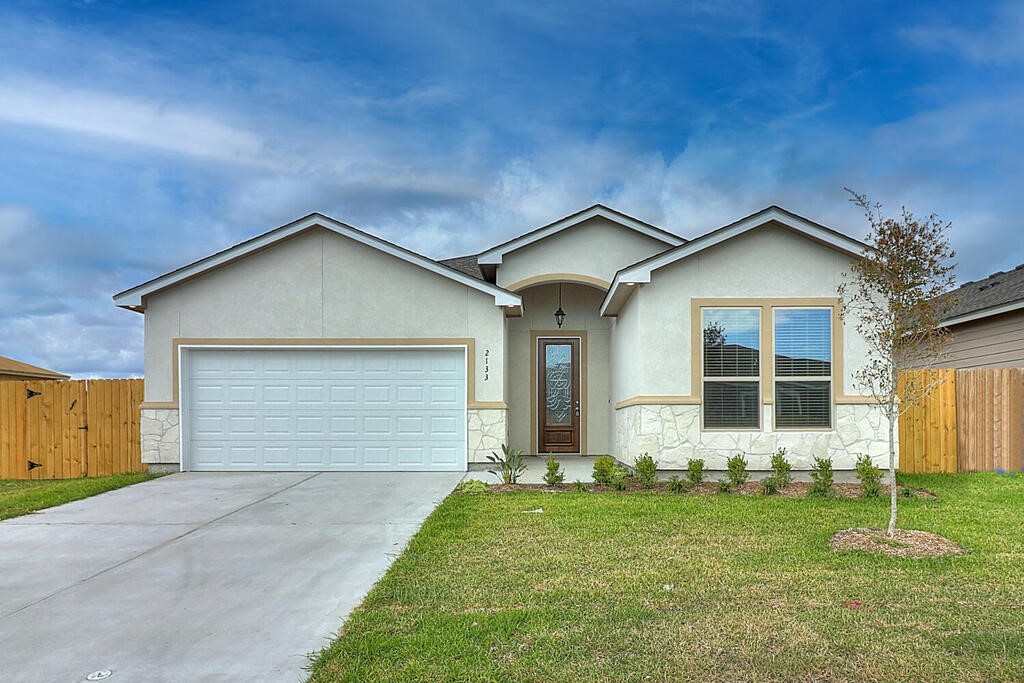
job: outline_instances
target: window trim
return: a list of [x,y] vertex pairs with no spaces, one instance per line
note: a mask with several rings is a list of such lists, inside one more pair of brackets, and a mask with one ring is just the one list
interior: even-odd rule
[[[690,393],[701,406],[701,411],[699,428],[701,432],[832,432],[836,430],[836,407],[839,402],[837,398],[846,396],[845,392],[843,366],[844,342],[843,338],[844,326],[839,314],[841,301],[836,297],[722,297],[708,298],[694,297],[690,299],[691,344]],[[758,429],[704,429],[703,386],[703,308],[755,308],[761,311],[760,331],[761,335],[760,384],[761,394]],[[822,308],[831,310],[830,322],[832,349],[832,375],[826,379],[831,380],[830,403],[831,426],[827,428],[776,428],[774,404],[774,308]],[[765,418],[764,406],[772,406],[770,424]],[[810,378],[821,381],[825,376]],[[723,379],[743,379],[739,378],[718,378]]]
[[[772,396],[772,425],[773,431],[782,432],[829,432],[835,430],[836,416],[835,388],[836,376],[835,368],[836,350],[834,341],[836,326],[836,309],[832,307],[803,305],[796,306],[774,305],[771,307],[771,320],[772,324],[770,338],[772,363],[771,372]],[[775,370],[775,334],[776,311],[781,309],[790,310],[830,310],[829,331],[831,350],[831,372],[827,375],[800,375],[777,377]],[[778,427],[777,406],[775,401],[776,385],[780,381],[784,383],[789,382],[812,381],[827,381],[829,385],[829,425],[825,427]]]
[[[699,382],[700,412],[700,430],[704,432],[764,432],[763,390],[765,333],[763,308],[756,305],[733,305],[731,306],[701,306],[698,310],[698,323],[700,344],[698,352],[699,360]],[[751,310],[758,312],[758,336],[759,356],[758,363],[760,374],[756,376],[717,376],[709,377],[704,374],[703,309],[726,309]],[[706,417],[704,395],[704,385],[708,382],[748,382],[757,384],[757,394],[760,398],[757,409],[757,425],[753,427],[705,427],[705,421]]]

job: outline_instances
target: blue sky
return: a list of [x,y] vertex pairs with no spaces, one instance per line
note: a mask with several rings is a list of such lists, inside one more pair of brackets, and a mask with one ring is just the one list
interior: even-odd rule
[[948,3],[590,2],[586,3],[344,2],[232,3],[94,2],[5,2],[0,17],[0,354],[82,376],[116,376],[142,373],[142,316],[113,308],[111,294],[316,209],[436,258],[472,252],[599,201],[690,238],[774,203],[859,237],[866,226],[841,189],[848,185],[889,206],[951,219],[962,281],[1024,263],[1022,168],[1024,164],[1024,3]]

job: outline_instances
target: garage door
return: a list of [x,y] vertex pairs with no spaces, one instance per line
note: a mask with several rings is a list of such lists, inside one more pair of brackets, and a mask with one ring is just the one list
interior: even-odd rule
[[464,470],[466,466],[465,349],[411,348],[407,349],[186,349],[184,361],[185,370],[184,469],[205,471],[246,470]]

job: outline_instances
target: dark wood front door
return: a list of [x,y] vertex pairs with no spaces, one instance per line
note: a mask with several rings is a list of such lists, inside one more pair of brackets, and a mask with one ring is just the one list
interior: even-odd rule
[[580,340],[576,338],[539,338],[538,343],[538,419],[539,429],[538,448],[540,453],[580,453]]

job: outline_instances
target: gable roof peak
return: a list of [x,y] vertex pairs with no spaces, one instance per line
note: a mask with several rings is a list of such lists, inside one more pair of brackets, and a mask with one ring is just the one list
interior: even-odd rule
[[596,217],[602,217],[624,227],[662,242],[669,247],[677,246],[686,242],[686,240],[670,232],[600,203],[595,203],[588,207],[490,248],[477,255],[478,263],[482,265],[501,265],[504,255],[522,248]]

